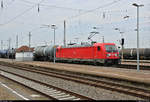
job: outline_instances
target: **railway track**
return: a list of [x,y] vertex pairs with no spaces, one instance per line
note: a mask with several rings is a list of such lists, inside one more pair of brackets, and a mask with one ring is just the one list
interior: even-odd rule
[[[137,69],[137,67],[136,62],[132,61],[126,61],[121,64],[115,65],[106,65],[104,66],[106,67],[112,67],[119,68],[132,69]],[[141,61],[139,62],[143,64],[140,65],[140,70],[150,70],[150,62],[146,61],[148,62],[142,61]],[[90,66],[88,65],[93,66],[94,64],[95,63],[88,64],[90,63],[77,63],[79,66],[79,64],[83,65],[87,65]],[[97,64],[96,66],[103,66],[105,65],[102,65]],[[72,63],[66,63],[69,64],[74,64]],[[69,65],[68,64],[68,66],[69,66]]]
[[[150,90],[148,90],[141,88],[131,86],[123,85],[118,83],[114,83],[109,81],[100,80],[92,79],[85,77],[78,76],[74,75],[70,75],[65,73],[64,74],[57,72],[53,72],[43,69],[45,68],[29,67],[31,68],[27,67],[23,67],[18,65],[14,65],[13,67],[18,68],[18,69],[32,72],[40,74],[43,74],[51,77],[55,77],[63,79],[72,81],[84,84],[93,86],[106,89],[109,90],[115,91],[126,94],[133,96],[139,97],[143,99],[150,99]],[[12,68],[12,65],[8,65],[7,63],[7,66],[11,66]]]
[[[123,63],[115,67],[117,68],[117,67],[131,69],[137,69],[137,61],[135,60],[125,60],[121,62]],[[150,61],[148,60],[140,60],[140,69],[143,70],[150,70]]]
[[[137,65],[127,64],[119,64],[121,65],[116,65],[118,66],[114,65],[111,67],[120,68],[131,69],[135,69],[136,70],[137,69]],[[140,70],[148,70],[149,71],[150,70],[150,66],[144,65],[140,65]]]
[[[136,64],[131,64],[132,62],[128,63],[129,62],[124,62],[126,63],[115,65],[107,65],[104,67],[112,67],[119,68],[132,69],[137,69],[137,67],[136,63],[135,62],[132,63],[134,63]],[[148,65],[140,65],[140,70],[150,70],[150,64]],[[79,64],[84,65],[86,65],[90,66],[88,65],[93,66],[94,64],[93,63],[91,64],[85,63],[87,64],[83,63],[78,63],[79,66]],[[103,65],[98,65],[100,64],[96,65],[97,66],[105,66]],[[70,66],[72,63],[68,63],[66,64],[71,64],[69,65],[67,66]],[[145,63],[148,64],[148,63],[149,62]]]
[[[117,65],[110,65],[112,66],[109,65],[104,67],[109,67],[120,68],[131,69],[135,69],[136,70],[137,69],[137,65],[135,64],[131,64],[131,61],[128,65],[128,62],[125,64],[126,63]],[[140,65],[140,70],[150,70],[150,65]],[[68,67],[72,66],[73,63],[66,63],[69,65],[60,65],[62,66],[66,66],[64,67],[68,66]],[[79,64],[84,65],[93,66],[93,64],[86,64],[88,63],[85,64],[81,63]],[[0,64],[5,63],[6,66],[7,62],[0,61]],[[77,64],[76,65],[80,65],[78,64]],[[79,66],[75,66],[77,67]],[[82,67],[81,65],[80,67]],[[82,66],[84,67],[86,66]],[[31,66],[32,66],[32,65],[31,64]],[[98,66],[98,65],[97,64],[97,66]]]
[[7,71],[0,69],[0,75],[11,80],[23,85],[40,93],[41,94],[42,94],[48,97],[53,100],[94,100],[85,96],[74,93],[60,88],[44,83],[41,82],[28,77],[22,76],[18,74],[16,74],[12,72]]
[[[121,62],[132,62],[137,63],[137,60],[125,60],[125,59]],[[150,60],[140,60],[141,63],[150,63]]]

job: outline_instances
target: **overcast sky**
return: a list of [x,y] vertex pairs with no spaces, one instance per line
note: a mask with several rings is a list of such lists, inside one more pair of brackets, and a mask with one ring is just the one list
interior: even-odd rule
[[[14,47],[16,46],[16,34],[19,38],[19,46],[28,45],[28,39],[29,39],[28,35],[30,31],[32,35],[31,45],[34,46],[47,45],[53,44],[53,30],[50,28],[42,28],[45,23],[50,25],[54,24],[57,26],[56,33],[56,44],[63,45],[63,23],[66,19],[66,29],[67,43],[72,42],[76,42],[78,43],[83,42],[87,42],[91,31],[93,31],[92,27],[97,27],[98,34],[91,39],[98,42],[102,42],[102,36],[104,36],[106,42],[111,42],[115,43],[119,46],[119,39],[124,36],[125,40],[125,47],[136,47],[136,31],[134,31],[136,28],[136,7],[132,6],[133,3],[142,4],[145,6],[141,7],[139,13],[140,11],[140,47],[146,48],[150,48],[150,0],[1,0],[0,15],[0,36],[1,34],[0,40],[3,40],[4,48],[7,48],[8,44],[8,39],[11,38],[11,46]],[[119,27],[120,31],[114,29]],[[120,32],[124,32],[121,37]],[[129,18],[123,18],[127,16]]]

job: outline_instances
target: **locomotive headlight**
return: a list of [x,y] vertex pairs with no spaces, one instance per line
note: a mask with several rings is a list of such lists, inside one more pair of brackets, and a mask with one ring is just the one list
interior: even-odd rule
[[111,54],[107,54],[107,57],[111,56]]

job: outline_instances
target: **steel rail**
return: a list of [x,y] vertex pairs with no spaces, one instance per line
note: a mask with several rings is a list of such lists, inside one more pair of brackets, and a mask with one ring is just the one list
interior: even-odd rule
[[[62,74],[54,72],[49,72],[39,69],[32,69],[32,67],[28,68],[30,67],[28,67],[14,66],[17,67],[21,70],[21,69],[32,72],[41,74],[53,77],[55,77],[67,80],[78,82],[84,84],[93,86],[102,88],[110,90],[119,92],[132,95],[133,96],[139,97],[145,99],[149,99],[150,97],[150,91],[148,90],[147,90],[140,88],[130,86],[118,84],[106,81],[95,80],[87,78],[82,78],[84,77],[70,75]],[[27,68],[29,69],[26,69]]]

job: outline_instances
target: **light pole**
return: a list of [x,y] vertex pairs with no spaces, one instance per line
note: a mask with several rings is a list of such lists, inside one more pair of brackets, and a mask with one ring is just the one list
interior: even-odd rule
[[[54,29],[54,56],[53,54],[54,58],[53,61],[55,64],[55,47],[56,49],[55,42],[55,33],[56,25],[52,24],[54,25],[42,25],[47,27],[50,28],[51,26],[51,29]],[[44,27],[39,27],[42,28]]]
[[54,64],[55,62],[55,47],[56,49],[55,42],[55,33],[56,25],[51,25],[51,29],[54,29]]
[[141,70],[140,69],[139,64],[139,7],[145,6],[143,5],[139,5],[135,3],[131,4],[136,7],[137,7],[137,71]]

